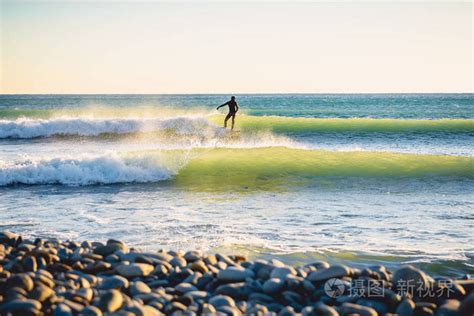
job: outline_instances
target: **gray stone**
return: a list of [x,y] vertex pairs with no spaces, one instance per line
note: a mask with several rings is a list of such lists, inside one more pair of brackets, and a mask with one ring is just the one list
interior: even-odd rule
[[456,280],[454,283],[463,287],[467,293],[469,293],[474,292],[474,279],[470,279],[466,280]]
[[154,275],[158,275],[167,274],[169,269],[164,265],[163,264],[159,264],[153,269],[155,270],[151,273]]
[[35,300],[29,299],[24,299],[20,300],[13,300],[0,304],[0,311],[2,315],[7,315],[10,313],[14,315],[20,315],[23,313],[32,313],[36,314],[42,307],[41,303]]
[[317,269],[318,270],[322,269],[326,269],[330,267],[329,263],[328,263],[324,261],[317,261],[306,265],[305,267],[313,267]]
[[266,294],[273,295],[280,292],[284,289],[285,285],[285,283],[282,279],[278,278],[274,278],[267,280],[263,285],[263,289]]
[[289,290],[294,290],[296,291],[300,289],[302,285],[303,282],[306,281],[311,284],[311,282],[307,280],[304,279],[304,278],[292,275],[287,275],[286,279],[284,281],[286,284]]
[[224,270],[228,267],[227,263],[226,263],[223,261],[218,261],[215,266],[216,268],[220,270]]
[[8,279],[8,286],[11,287],[18,287],[23,289],[27,291],[31,291],[32,290],[34,285],[32,279],[28,274],[24,273],[20,273],[15,275]]
[[325,269],[319,270],[311,272],[308,276],[307,279],[313,282],[320,282],[333,278],[341,278],[350,274],[350,272],[349,268],[343,265],[335,265]]
[[29,271],[34,272],[36,271],[38,267],[37,263],[36,258],[31,256],[28,256],[23,259],[23,263],[24,271]]
[[416,309],[420,309],[421,308],[426,307],[432,310],[435,310],[437,308],[437,304],[430,302],[424,301],[420,301],[415,303],[416,307]]
[[343,315],[354,314],[358,314],[361,316],[376,316],[378,315],[376,311],[372,308],[355,304],[346,302],[342,304],[340,309]]
[[205,303],[202,307],[202,315],[206,316],[215,315],[217,312],[214,306],[210,304]]
[[126,309],[131,312],[136,316],[159,316],[163,314],[151,306],[137,304]]
[[8,231],[2,231],[4,232],[0,232],[0,244],[5,243],[11,245],[9,246],[13,246],[19,237],[18,235]]
[[247,309],[246,314],[249,315],[263,315],[269,312],[266,306],[258,304],[255,304],[255,305]]
[[[407,281],[417,286],[417,290],[425,288],[426,289],[429,287],[430,283],[429,279],[427,277],[424,272],[410,265],[407,265],[400,268],[393,274],[392,283],[395,288],[401,284],[407,284]],[[415,294],[419,291],[415,291],[411,294]]]
[[169,262],[173,267],[177,267],[184,268],[187,264],[186,260],[182,257],[174,257],[174,258],[169,261]]
[[358,300],[357,300],[356,304],[372,308],[377,311],[378,314],[386,314],[388,311],[388,306],[384,303],[380,301],[376,300],[373,300],[362,298]]
[[202,253],[201,251],[189,251],[184,254],[184,258],[188,263],[196,261],[201,259],[203,254]]
[[245,281],[245,279],[249,277],[253,279],[254,275],[253,271],[237,267],[231,266],[224,270],[219,271],[218,275],[217,276],[220,281],[227,282],[240,282]]
[[261,293],[255,292],[250,294],[248,299],[249,299],[250,302],[251,300],[263,303],[270,303],[274,302],[274,298],[272,296]]
[[154,269],[153,265],[142,263],[133,263],[129,265],[127,265],[123,264],[116,267],[116,271],[121,275],[128,278],[148,276]]
[[[118,256],[120,256],[120,260],[123,261],[136,262],[137,258],[141,258],[145,257],[149,259],[153,259],[159,261],[167,262],[173,258],[173,257],[166,253],[160,252],[156,253],[140,252],[130,252],[126,253],[122,253]],[[118,250],[117,254],[121,252],[119,251]]]
[[466,297],[461,303],[459,310],[460,315],[469,315],[474,309],[474,293],[472,293]]
[[122,250],[122,246],[119,244],[111,243],[113,244],[104,245],[96,247],[93,252],[95,253],[93,254],[97,254],[102,256],[105,257],[114,253],[119,250]]
[[98,308],[94,306],[87,306],[81,311],[80,316],[101,316],[103,315],[101,310]]
[[119,291],[115,290],[111,290],[101,295],[98,305],[98,306],[103,312],[107,312],[111,313],[117,311],[121,307],[123,303],[123,299],[122,295]]
[[151,293],[151,290],[149,286],[143,282],[141,281],[131,282],[130,288],[129,290],[131,295],[134,296],[140,294],[146,294]]
[[196,273],[191,274],[180,283],[184,283],[197,284],[197,283],[202,276],[203,275],[199,272],[194,272]]
[[209,293],[205,291],[201,291],[197,290],[198,291],[190,291],[185,294],[185,295],[193,298],[193,300],[199,299],[203,299],[208,297],[209,295]]
[[92,300],[93,296],[93,290],[89,288],[80,288],[74,292],[75,295],[80,297],[84,299],[89,302]]
[[54,316],[73,316],[73,313],[70,307],[67,305],[63,303],[57,305],[54,312]]
[[396,314],[397,314],[400,316],[413,316],[415,308],[415,303],[410,299],[404,299],[398,306],[396,310]]
[[71,309],[72,313],[76,314],[80,312],[84,307],[84,306],[76,302],[69,300],[64,300],[64,302],[63,303],[69,307]]
[[462,303],[457,300],[453,299],[449,299],[444,302],[444,304],[439,307],[436,311],[435,315],[438,316],[454,316],[459,315],[459,311],[461,304]]
[[216,259],[217,257],[218,261],[223,262],[230,266],[236,265],[235,264],[235,262],[226,255],[222,254],[216,254]]
[[304,316],[319,316],[314,309],[314,307],[310,306],[305,306],[301,311],[301,315]]
[[264,266],[259,266],[258,268],[256,277],[259,279],[266,280],[270,278],[271,273],[274,268],[270,265],[262,265]]
[[327,305],[322,302],[317,302],[314,306],[314,311],[315,311],[317,315],[324,316],[337,316],[339,315],[337,311],[332,307]]
[[216,295],[209,300],[209,304],[213,305],[214,307],[218,308],[222,306],[226,306],[235,307],[235,302],[231,297],[223,295]]
[[191,270],[196,271],[203,273],[203,274],[208,272],[209,270],[208,268],[203,261],[199,260],[195,261],[188,266]]
[[184,311],[188,308],[185,305],[179,302],[172,302],[166,306],[166,314],[169,315],[176,311]]
[[286,265],[281,261],[277,259],[272,259],[271,258],[270,263],[273,267],[285,267]]
[[54,291],[50,288],[40,283],[36,286],[34,288],[29,294],[29,297],[40,302],[43,302],[50,298],[50,297],[54,295]]
[[285,306],[287,307],[282,308],[278,314],[278,316],[292,316],[297,315],[293,307],[289,306]]
[[181,283],[176,286],[175,285],[175,290],[183,294],[191,291],[195,291],[199,290],[193,285],[188,283]]
[[125,289],[129,287],[129,281],[125,278],[121,276],[116,275],[114,276],[106,277],[101,281],[99,285],[99,289],[105,290],[118,289],[118,290]]
[[53,279],[48,277],[43,274],[38,274],[38,271],[37,273],[34,277],[34,282],[38,283],[36,284],[41,284],[46,286],[50,288],[54,288],[55,287],[55,283]]
[[210,265],[215,265],[217,263],[217,259],[215,255],[209,255],[204,258],[204,262]]
[[424,316],[434,315],[434,314],[433,310],[427,307],[418,308],[417,306],[415,315]]
[[238,283],[232,283],[221,285],[215,290],[215,294],[227,295],[233,298],[245,298],[248,294],[246,290],[247,290],[246,284],[244,282],[240,282]]
[[236,308],[240,310],[242,313],[246,313],[248,305],[246,301],[240,301],[236,303]]
[[173,256],[165,252],[159,252],[157,253],[152,255],[154,255],[153,257],[159,260],[166,262],[168,262],[173,259]]
[[124,242],[119,240],[112,239],[108,239],[106,244],[109,245],[117,244],[118,245],[122,248],[119,248],[124,251],[128,251],[128,250]]
[[336,297],[336,301],[338,304],[342,304],[347,302],[349,303],[353,303],[355,304],[358,299],[358,296],[352,295],[340,295]]
[[[168,300],[169,297],[165,293],[165,295],[158,294],[153,292],[146,294],[137,294],[134,296],[133,297],[134,300],[140,300],[144,302],[146,304],[150,303],[152,301],[156,300],[160,300],[164,299]],[[170,296],[171,297],[169,300],[173,299],[172,298],[172,296]]]
[[286,279],[287,275],[295,275],[297,274],[295,269],[291,267],[285,267],[287,266],[283,267],[277,267],[273,269],[270,275],[270,278],[275,278],[282,279],[282,280]]
[[[223,313],[228,316],[238,316],[242,315],[242,314],[238,308],[229,306],[222,306],[218,308],[217,307],[217,311]],[[251,315],[250,313],[249,315]]]
[[105,257],[105,261],[109,263],[116,263],[120,262],[120,258],[119,256],[115,254],[110,254],[112,255],[109,255]]

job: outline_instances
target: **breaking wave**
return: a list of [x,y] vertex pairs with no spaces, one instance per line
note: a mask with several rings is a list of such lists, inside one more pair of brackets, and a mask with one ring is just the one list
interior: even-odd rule
[[[14,120],[0,120],[0,139],[10,138],[15,139],[25,139],[58,136],[83,136],[88,137],[104,135],[122,135],[136,133],[166,132],[184,136],[202,136],[211,138],[225,134],[225,130],[219,127],[222,123],[223,117],[218,115],[204,116],[182,116],[163,118],[98,118],[64,117],[44,119],[38,118],[18,118]],[[237,119],[237,126],[243,133],[254,133],[266,131],[282,134],[340,132],[365,133],[369,132],[388,133],[396,132],[401,133],[429,133],[433,132],[464,133],[474,133],[474,120],[464,119],[418,120],[390,119],[373,119],[361,118],[339,119],[301,118],[266,116],[252,116],[240,115]]]
[[259,186],[272,187],[282,184],[305,184],[313,179],[328,177],[360,177],[364,178],[383,177],[393,178],[408,177],[456,177],[474,179],[474,158],[469,157],[405,154],[386,152],[339,152],[278,147],[262,147],[258,148],[226,148],[179,150],[160,150],[76,158],[64,157],[57,157],[49,159],[23,161],[15,164],[0,164],[0,186],[19,184],[49,184],[82,185],[122,183],[145,183],[171,180],[175,185],[206,190],[213,190],[227,185],[249,187]]
[[107,134],[126,134],[142,132],[172,132],[178,135],[208,135],[215,136],[224,131],[213,124],[203,117],[175,117],[173,118],[152,118],[148,119],[140,118],[123,118],[103,119],[81,118],[65,118],[39,119],[21,118],[14,120],[0,120],[0,138],[28,139],[33,138],[57,136],[97,136]]
[[157,157],[147,155],[139,157],[121,157],[117,155],[103,155],[105,156],[74,158],[61,158],[45,159],[34,161],[30,160],[16,164],[0,167],[0,186],[16,184],[26,184],[30,185],[45,184],[56,184],[80,186],[98,184],[131,183],[145,183],[162,181],[169,179],[175,174],[176,170],[169,165],[167,166],[160,162]]

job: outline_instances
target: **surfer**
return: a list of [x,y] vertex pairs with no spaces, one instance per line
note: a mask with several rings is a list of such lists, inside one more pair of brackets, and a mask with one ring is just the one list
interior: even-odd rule
[[231,96],[231,100],[217,107],[216,109],[219,110],[219,108],[223,107],[227,105],[229,108],[229,112],[225,118],[224,123],[224,128],[228,127],[227,126],[227,122],[232,116],[232,121],[231,130],[235,129],[234,128],[235,122],[235,116],[237,112],[239,109],[239,107],[236,101],[235,100],[235,96]]

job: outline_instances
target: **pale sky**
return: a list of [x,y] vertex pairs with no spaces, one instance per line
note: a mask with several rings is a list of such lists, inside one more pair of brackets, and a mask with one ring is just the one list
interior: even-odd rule
[[314,3],[274,2],[159,2],[63,1],[55,2],[1,1],[0,93],[179,93],[352,92],[473,92],[473,10],[471,2],[349,2],[318,2]]

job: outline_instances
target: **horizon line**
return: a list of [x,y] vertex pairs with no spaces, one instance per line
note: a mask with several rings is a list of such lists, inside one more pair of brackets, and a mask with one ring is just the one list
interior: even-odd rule
[[70,93],[0,93],[1,96],[14,95],[252,95],[285,95],[294,94],[307,95],[311,94],[315,95],[320,94],[365,94],[474,94],[474,89],[473,91],[467,92],[454,91],[452,92],[213,92],[209,93],[203,92],[186,93],[182,92],[174,93],[112,93],[108,92],[102,93],[76,93],[78,92]]

